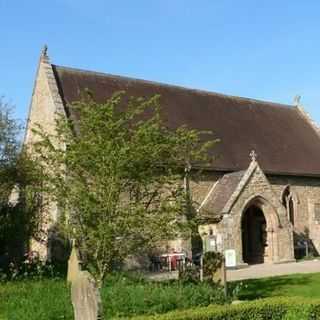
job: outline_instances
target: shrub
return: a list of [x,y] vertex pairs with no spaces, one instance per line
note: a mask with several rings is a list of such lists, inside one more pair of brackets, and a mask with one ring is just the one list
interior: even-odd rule
[[320,315],[320,300],[313,300],[297,298],[281,298],[269,298],[247,302],[237,305],[221,306],[213,305],[202,308],[197,308],[180,311],[176,311],[161,315],[139,317],[131,318],[135,320],[270,320],[306,320],[319,319]]
[[178,309],[181,310],[198,306],[206,306],[210,304],[223,304],[227,302],[224,296],[223,289],[218,286],[205,282],[196,284],[190,283],[183,283],[180,281],[154,282],[147,281],[138,277],[132,278],[130,275],[120,274],[107,277],[105,284],[102,289],[102,299],[104,302],[104,313],[110,317],[126,317],[147,314],[159,314]]
[[[223,259],[223,255],[221,253],[217,252],[206,252],[203,257],[203,273],[204,279],[211,281],[213,281],[213,277],[216,271],[221,267]],[[193,265],[189,266],[187,265],[185,269],[179,271],[179,278],[182,282],[187,283],[196,283],[200,281],[200,267]]]
[[25,255],[23,260],[19,262],[10,262],[6,268],[0,271],[0,281],[26,280],[27,279],[40,280],[44,278],[61,278],[66,272],[66,266],[61,264],[62,265],[53,264],[49,262],[45,262],[40,260],[38,254],[35,252],[30,252]]
[[207,252],[204,254],[203,261],[203,271],[204,277],[209,279],[212,280],[213,278],[214,273],[220,268],[221,268],[223,257],[223,256],[221,253],[217,252]]
[[198,266],[192,265],[190,266],[186,266],[184,270],[179,270],[179,280],[183,283],[198,283],[200,280],[200,270]]

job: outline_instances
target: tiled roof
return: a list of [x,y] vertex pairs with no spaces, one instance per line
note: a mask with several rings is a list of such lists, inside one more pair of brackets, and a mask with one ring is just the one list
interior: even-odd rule
[[201,216],[214,216],[218,217],[221,215],[222,211],[225,206],[238,185],[243,176],[246,171],[233,172],[235,173],[226,174],[222,177],[214,187],[214,188],[210,194],[206,199],[201,208],[200,211]]
[[253,148],[257,153],[260,166],[265,173],[310,176],[320,176],[320,137],[312,125],[306,119],[297,107],[245,98],[236,97],[204,91],[190,89],[147,81],[69,68],[53,65],[53,68],[61,96],[70,115],[77,119],[69,105],[73,102],[79,100],[82,92],[86,89],[90,90],[96,102],[103,102],[111,96],[116,91],[125,90],[129,96],[138,96],[149,97],[159,93],[165,121],[169,127],[175,128],[181,125],[187,125],[192,128],[212,131],[216,137],[222,141],[211,150],[211,155],[217,157],[211,166],[211,170],[232,171],[238,171],[247,168],[249,161],[249,153]]

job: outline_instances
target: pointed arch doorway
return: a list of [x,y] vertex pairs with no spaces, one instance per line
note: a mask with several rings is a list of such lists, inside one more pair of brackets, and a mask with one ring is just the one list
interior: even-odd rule
[[265,262],[265,256],[267,244],[267,223],[262,209],[258,206],[253,204],[248,207],[243,213],[241,224],[242,238],[242,244],[243,262],[250,264],[256,264]]

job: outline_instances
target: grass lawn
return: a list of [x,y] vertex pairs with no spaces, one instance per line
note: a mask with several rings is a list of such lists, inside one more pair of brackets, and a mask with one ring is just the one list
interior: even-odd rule
[[320,273],[313,273],[309,274],[297,274],[285,276],[280,276],[268,278],[257,279],[242,281],[243,285],[238,295],[239,299],[248,299],[250,300],[260,298],[276,296],[280,296],[293,297],[295,296],[309,298],[320,298]]
[[[151,283],[122,276],[110,277],[102,291],[102,298],[106,315],[110,318],[125,316],[129,317],[137,315],[163,313],[173,310],[186,309],[198,306],[206,306],[210,304],[225,303],[222,290],[217,290],[206,283],[198,284],[183,284],[178,282],[156,283]],[[72,308],[69,293],[69,289],[64,280],[43,280],[39,281],[21,281],[0,283],[0,320],[73,320]],[[242,281],[243,285],[238,295],[239,299],[246,299],[250,300],[258,298],[274,296],[299,296],[307,298],[320,298],[320,273],[314,274],[303,274],[253,280]]]
[[[221,288],[215,288],[206,283],[198,284],[183,284],[179,282],[153,283],[121,276],[109,278],[102,290],[102,299],[105,313],[109,318],[125,316],[129,317],[134,315],[164,313],[168,311],[180,309],[186,309],[198,306],[206,306],[210,304],[222,304],[226,302]],[[64,280],[44,280],[40,281],[15,281],[4,283],[0,283],[0,320],[8,319],[13,320],[60,320],[64,319],[73,320],[72,307],[69,294],[70,290]]]
[[0,283],[0,320],[34,320],[43,320],[41,319],[54,320],[73,319],[72,308],[68,289],[64,281],[43,280],[41,281],[20,281]]

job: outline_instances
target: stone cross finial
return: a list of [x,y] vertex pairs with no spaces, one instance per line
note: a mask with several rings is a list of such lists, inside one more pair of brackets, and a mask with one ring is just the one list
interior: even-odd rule
[[293,104],[296,106],[299,106],[301,101],[301,96],[300,95],[296,95],[294,98]]
[[252,161],[255,162],[257,157],[257,155],[255,151],[256,150],[252,150],[249,155],[250,155]]
[[48,50],[48,46],[45,44],[42,50],[41,54],[43,57],[47,57],[48,55],[47,54]]

